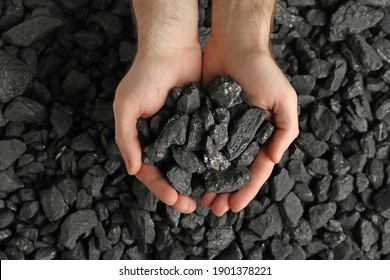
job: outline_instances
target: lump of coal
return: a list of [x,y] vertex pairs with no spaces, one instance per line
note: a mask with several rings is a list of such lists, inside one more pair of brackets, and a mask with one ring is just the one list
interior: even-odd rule
[[248,228],[250,229],[262,239],[260,240],[266,240],[271,237],[275,235],[279,235],[282,231],[283,227],[282,219],[279,212],[278,207],[275,203],[267,209],[265,213],[254,219],[249,222]]
[[345,39],[349,33],[356,34],[361,32],[375,25],[382,19],[384,14],[381,11],[365,5],[358,4],[354,1],[349,1],[342,5],[335,11],[331,17],[330,33],[329,40],[332,41],[340,41]]
[[199,109],[201,104],[200,92],[199,85],[192,83],[186,88],[182,91],[180,97],[177,102],[176,107],[177,112],[180,113],[185,114],[189,114],[193,113]]
[[298,197],[292,192],[290,192],[284,199],[282,202],[281,207],[281,213],[282,215],[288,223],[292,226],[296,226],[304,211],[300,201]]
[[192,175],[178,166],[173,166],[167,171],[166,175],[168,180],[172,185],[180,194],[185,195],[191,195],[192,191],[191,190],[191,181]]
[[33,77],[31,72],[27,66],[19,60],[11,56],[7,53],[0,49],[0,101],[5,103],[18,96],[25,92],[28,87],[31,83]]
[[229,108],[234,106],[242,102],[240,95],[242,90],[241,86],[234,81],[228,77],[220,76],[212,82],[212,84],[208,87],[207,91],[209,95],[211,100],[215,102],[218,105],[225,108]]
[[256,142],[252,142],[246,149],[237,159],[237,166],[240,166],[249,167],[252,163],[257,155],[259,151],[259,144]]
[[331,137],[334,132],[340,125],[339,121],[338,121],[333,113],[326,107],[322,105],[316,104],[313,108],[311,114],[310,124],[313,132],[317,139],[322,140],[327,140]]
[[229,136],[229,140],[226,146],[228,154],[229,160],[232,160],[236,158],[245,150],[248,145],[253,139],[257,131],[265,118],[265,111],[259,108],[251,108],[245,112],[235,124],[233,129]]
[[12,171],[12,169],[8,170],[2,171],[0,171],[0,183],[1,181],[0,188],[0,192],[5,193],[11,193],[20,189],[24,187],[24,185],[19,179]]
[[238,190],[248,184],[251,180],[251,173],[247,168],[243,167],[236,167],[236,168],[224,171],[206,171],[205,178],[205,186],[208,191],[219,193],[233,192]]
[[77,239],[83,234],[93,228],[97,225],[97,217],[95,211],[91,210],[79,210],[74,212],[68,216],[62,224],[60,232],[59,241],[62,245],[70,249],[75,248]]
[[60,219],[67,214],[68,210],[68,207],[64,200],[60,190],[57,187],[53,186],[51,188],[45,189],[40,192],[40,201],[45,215],[51,222],[56,221]]
[[0,170],[4,170],[11,166],[26,150],[27,149],[26,144],[21,141],[16,139],[13,139],[9,140],[0,140]]
[[165,125],[161,133],[156,141],[156,147],[158,151],[166,150],[168,148],[172,145],[182,145],[186,142],[187,127],[189,119],[189,115],[175,115],[171,117]]
[[272,181],[271,192],[274,200],[277,201],[281,201],[291,190],[294,186],[295,182],[295,180],[289,176],[289,172],[284,168],[283,168],[278,175],[274,177]]
[[380,58],[374,49],[366,42],[365,38],[360,35],[357,35],[349,37],[348,42],[352,50],[355,55],[360,61],[362,66],[366,69],[370,71],[375,71],[380,69],[383,65],[383,64]]
[[326,203],[320,204],[310,207],[309,212],[309,219],[311,227],[315,230],[316,230],[326,225],[329,220],[335,215],[337,206],[334,202],[330,202]]
[[273,133],[275,128],[269,121],[265,121],[258,131],[255,136],[255,140],[261,145],[265,143],[270,137]]
[[181,147],[176,147],[172,149],[173,153],[173,157],[178,165],[183,169],[188,172],[191,173],[203,173],[203,172],[205,168],[199,160],[196,154]]
[[45,106],[34,100],[26,97],[17,97],[10,102],[6,108],[4,112],[4,116],[9,120],[13,121],[20,122],[34,123],[44,121],[48,118],[48,114],[47,109]]
[[26,47],[30,45],[38,40],[42,38],[63,24],[63,21],[57,18],[51,16],[45,15],[38,15],[40,16],[33,17],[13,27],[4,33],[4,39],[10,43],[19,46]]
[[389,204],[390,198],[390,186],[385,186],[387,187],[382,188],[375,193],[373,199],[375,207],[380,214],[384,217],[388,219],[390,219],[390,202]]

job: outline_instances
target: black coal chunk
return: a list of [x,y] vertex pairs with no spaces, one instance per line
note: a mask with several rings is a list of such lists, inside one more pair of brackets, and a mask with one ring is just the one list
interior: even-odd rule
[[186,114],[190,115],[189,114],[193,113],[199,109],[201,105],[200,86],[194,83],[192,83],[184,89],[181,93],[176,105],[176,109],[178,113]]
[[218,76],[212,83],[208,88],[207,91],[212,101],[218,105],[225,108],[229,108],[234,106],[242,102],[240,95],[242,90],[241,86],[231,79],[231,78],[223,76]]
[[166,174],[168,180],[172,185],[180,194],[185,195],[191,195],[192,192],[191,187],[191,181],[192,175],[178,166],[171,166],[173,167],[169,168]]
[[250,229],[263,240],[266,240],[271,237],[275,235],[279,235],[282,231],[283,227],[282,219],[279,212],[278,207],[275,203],[267,209],[265,213],[254,219],[249,222],[248,228]]
[[376,210],[384,217],[388,219],[390,219],[390,202],[389,204],[390,198],[390,186],[385,186],[387,187],[382,188],[375,192],[373,199]]
[[382,68],[383,64],[380,58],[376,52],[371,45],[370,45],[366,42],[365,38],[360,35],[355,35],[348,38],[348,42],[352,50],[355,55],[359,59],[361,63],[364,68],[365,69],[369,71],[374,71],[378,70]]
[[53,186],[51,188],[45,189],[40,192],[40,201],[44,212],[46,217],[51,221],[56,221],[60,219],[67,214],[68,210],[68,206],[64,200],[61,192],[57,187]]
[[251,173],[247,168],[239,166],[233,169],[228,170],[224,171],[206,171],[205,178],[205,186],[208,191],[219,193],[233,192],[238,190],[248,184],[251,180]]
[[78,92],[87,88],[91,83],[91,82],[88,76],[76,70],[71,70],[67,75],[63,81],[62,86],[62,90],[63,90],[65,94],[72,95]]
[[334,179],[331,185],[330,193],[330,197],[335,201],[340,201],[346,199],[349,194],[353,191],[354,187],[354,178],[349,174],[347,174],[343,176],[339,176]]
[[93,228],[97,225],[97,217],[95,211],[91,210],[79,210],[74,212],[67,217],[64,221],[61,226],[60,232],[59,241],[62,245],[70,249],[75,248],[77,239],[83,234],[87,232]]
[[228,169],[231,165],[231,163],[221,152],[217,152],[210,156],[209,157],[206,153],[204,156],[204,161],[206,165],[206,168],[212,170],[224,171]]
[[214,124],[214,118],[212,113],[208,107],[202,107],[199,111],[194,113],[191,117],[190,122],[189,120],[188,136],[185,147],[190,150],[198,150],[202,149],[205,142],[206,137],[205,133],[210,131],[211,128]]
[[237,166],[243,166],[248,167],[251,165],[258,153],[260,148],[259,149],[259,144],[256,142],[251,142],[253,143],[249,144],[245,151],[237,158]]
[[0,101],[5,103],[18,96],[25,92],[30,85],[32,81],[32,74],[28,67],[23,63],[19,60],[11,56],[7,53],[0,49]]
[[17,176],[13,173],[12,169],[7,169],[9,170],[0,171],[0,183],[1,181],[0,188],[0,192],[5,193],[11,193],[18,190],[23,188],[25,186],[24,185]]
[[60,0],[59,2],[66,8],[72,10],[76,9],[84,5],[90,1],[88,0]]
[[13,222],[15,217],[15,213],[12,211],[8,209],[1,209],[0,212],[0,229],[5,228]]
[[313,108],[311,114],[310,124],[313,132],[317,139],[322,140],[328,140],[340,125],[340,122],[336,118],[334,114],[326,107],[322,105],[316,104]]
[[365,5],[358,4],[354,1],[349,1],[342,5],[332,14],[331,19],[330,32],[329,41],[340,41],[345,39],[348,34],[354,34],[359,33],[375,25],[382,19],[384,14],[381,11]]
[[378,231],[376,230],[371,222],[364,219],[361,219],[359,223],[358,224],[358,236],[359,240],[362,250],[366,252],[370,251],[371,247],[378,241],[379,237]]
[[158,151],[166,150],[168,148],[172,145],[182,145],[186,142],[187,127],[189,120],[189,115],[175,115],[170,118],[164,127],[156,141],[156,147]]
[[129,214],[127,221],[128,225],[128,228],[134,237],[142,241],[147,244],[152,244],[156,237],[155,226],[154,222],[151,217],[149,212],[141,209],[130,209]]
[[143,209],[147,211],[156,211],[157,207],[157,204],[159,200],[155,195],[148,190],[146,186],[141,183],[138,179],[134,179],[134,181],[131,188],[133,193],[136,197],[138,205]]
[[6,108],[4,112],[4,116],[9,120],[13,121],[20,122],[34,123],[44,121],[48,118],[48,114],[46,106],[45,106],[38,102],[32,99],[25,97],[17,97],[10,102]]
[[62,25],[63,25],[63,21],[57,18],[47,15],[38,15],[27,20],[13,27],[4,33],[4,39],[10,43],[19,46],[26,47],[39,40]]
[[270,245],[271,253],[274,257],[277,260],[281,260],[286,259],[286,257],[292,253],[293,249],[291,245],[287,242],[280,239],[273,239]]
[[21,141],[16,139],[13,139],[9,140],[0,140],[0,170],[4,170],[11,166],[26,150],[27,148],[25,144]]
[[275,128],[271,122],[267,121],[265,121],[256,134],[254,138],[260,145],[264,144],[270,137],[273,133],[275,129]]
[[199,160],[196,154],[181,147],[174,147],[172,150],[172,155],[176,162],[181,168],[190,173],[202,173],[205,169],[204,165]]
[[316,158],[321,157],[324,153],[328,151],[329,147],[326,143],[327,142],[316,140],[312,133],[306,132],[302,132],[296,140],[297,145],[306,153],[310,156],[314,158]]
[[289,172],[284,168],[283,168],[278,175],[275,176],[272,180],[271,190],[272,196],[275,201],[281,201],[291,190],[294,186],[295,182],[296,181],[289,176]]
[[327,202],[329,203],[324,203],[320,204],[310,207],[309,212],[309,219],[311,227],[315,230],[316,230],[326,225],[329,220],[335,215],[337,206],[334,202]]
[[89,194],[95,197],[99,197],[101,194],[101,189],[103,186],[106,178],[108,174],[107,173],[105,169],[100,165],[93,165],[87,172],[83,177],[82,180],[82,185],[87,191],[88,189]]
[[245,112],[235,124],[233,130],[229,134],[229,140],[226,146],[228,154],[230,160],[237,158],[246,148],[253,139],[257,131],[265,118],[265,111],[259,108],[251,108]]
[[283,217],[287,222],[289,225],[293,226],[297,226],[298,222],[302,215],[304,211],[300,201],[298,197],[292,192],[291,192],[282,200],[280,211]]

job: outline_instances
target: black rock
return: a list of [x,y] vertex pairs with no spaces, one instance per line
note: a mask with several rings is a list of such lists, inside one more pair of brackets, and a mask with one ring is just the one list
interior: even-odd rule
[[129,214],[127,221],[129,227],[128,227],[133,236],[139,240],[140,240],[147,244],[151,244],[154,242],[156,234],[155,231],[155,226],[154,222],[151,217],[149,212],[141,209],[130,209]]
[[89,134],[85,132],[77,136],[72,140],[71,147],[72,149],[78,152],[85,152],[92,151],[95,149],[95,145],[94,141],[90,136]]
[[23,220],[27,220],[33,218],[38,211],[40,207],[40,205],[38,201],[27,201],[29,202],[25,202],[21,205],[20,210],[18,214],[18,217]]
[[229,158],[230,161],[238,157],[246,148],[253,139],[257,131],[264,120],[266,115],[265,111],[259,108],[251,108],[244,113],[236,122],[233,129],[229,134],[229,140],[226,146]]
[[305,183],[309,182],[312,178],[312,176],[307,172],[306,168],[302,162],[301,160],[294,159],[288,162],[287,168],[289,172],[289,176],[295,180],[297,182],[301,182]]
[[251,165],[258,153],[260,148],[259,149],[259,144],[256,142],[251,142],[253,143],[249,144],[245,151],[237,158],[237,166],[241,166],[248,167]]
[[96,32],[91,32],[80,30],[75,33],[73,37],[76,43],[81,47],[86,50],[93,50],[99,47],[104,44],[104,36],[102,33]]
[[205,187],[207,191],[219,193],[233,192],[238,190],[248,184],[251,180],[251,174],[249,170],[245,167],[240,166],[233,169],[228,170],[224,171],[206,171],[205,178],[204,176],[205,182]]
[[217,105],[225,108],[229,108],[234,106],[242,102],[240,95],[242,91],[242,87],[230,78],[223,76],[218,76],[207,89],[207,92],[211,100],[217,104]]
[[50,121],[53,126],[53,127],[56,132],[58,137],[62,137],[65,136],[73,124],[73,117],[69,113],[62,111],[58,105],[51,110]]
[[332,91],[336,91],[339,90],[341,85],[344,80],[347,70],[347,62],[342,56],[338,54],[331,57],[330,60],[333,64],[329,77],[326,82],[325,84],[325,88]]
[[323,105],[316,104],[312,109],[310,122],[311,128],[313,132],[317,139],[322,140],[328,140],[340,125],[340,122],[336,118],[334,114]]
[[373,201],[376,209],[382,216],[388,219],[390,219],[390,205],[389,201],[390,197],[390,187],[386,185],[386,187],[379,189],[381,190],[376,191],[373,197]]
[[352,50],[355,55],[360,61],[363,67],[368,71],[375,71],[379,69],[383,66],[383,64],[380,58],[373,48],[366,42],[365,38],[360,35],[355,35],[348,38],[348,42]]
[[350,156],[348,159],[349,164],[351,168],[350,167],[349,173],[353,174],[360,173],[362,172],[367,162],[367,156],[363,153],[360,152]]
[[363,219],[362,218],[358,224],[358,231],[357,231],[360,244],[363,251],[368,252],[374,244],[378,241],[379,237],[378,231],[374,228],[371,222]]
[[0,170],[4,170],[11,166],[26,150],[27,148],[25,144],[22,141],[14,139],[10,139],[12,140],[0,140]]
[[328,170],[328,161],[327,161],[324,159],[316,158],[309,164],[308,169],[309,173],[314,176],[317,177],[321,177],[326,175],[329,173]]
[[38,15],[27,20],[13,27],[4,33],[4,39],[10,43],[17,46],[26,47],[39,40],[56,29],[64,23],[63,21],[57,18],[47,15]]
[[178,87],[174,87],[169,93],[166,100],[164,105],[168,108],[173,109],[175,108],[178,101],[181,96],[182,90],[182,89]]
[[180,194],[185,195],[191,195],[192,192],[191,187],[191,181],[192,175],[178,166],[172,166],[167,172],[166,174],[167,178],[170,183]]
[[83,177],[82,180],[82,185],[87,191],[88,189],[89,194],[95,197],[97,197],[101,196],[101,189],[103,186],[106,178],[108,174],[107,173],[104,168],[100,165],[93,165],[87,172]]
[[64,200],[60,190],[57,187],[53,186],[51,188],[45,189],[40,192],[40,201],[45,215],[49,220],[50,221],[56,221],[60,219],[67,214],[68,210],[68,207]]
[[301,149],[303,151],[310,156],[314,158],[317,158],[322,156],[329,148],[329,146],[324,141],[320,141],[316,140],[312,133],[305,132],[300,133],[300,134],[296,140],[296,143]]
[[213,155],[221,150],[229,140],[228,131],[228,123],[223,123],[219,124],[215,124],[211,129],[209,134],[206,138],[206,142],[205,146],[207,154],[209,155]]
[[243,259],[243,254],[239,246],[234,242],[232,242],[230,246],[218,255],[215,259],[220,260],[239,260]]
[[196,112],[192,115],[190,120],[188,130],[188,135],[185,147],[190,150],[198,150],[202,149],[205,141],[205,133],[209,131],[214,124],[214,118],[212,113],[209,108],[205,107],[201,107],[200,111]]
[[369,181],[367,177],[364,173],[357,173],[355,179],[356,192],[361,193],[367,189],[369,185]]
[[318,79],[326,78],[329,74],[332,66],[328,61],[316,58],[303,65],[306,71],[306,72],[315,78]]
[[335,201],[340,201],[345,199],[351,193],[354,188],[354,177],[349,174],[347,174],[343,176],[339,176],[333,179],[331,186],[330,193],[330,197]]
[[375,50],[379,57],[385,62],[390,63],[390,41],[384,38],[378,37],[376,37],[372,46]]
[[87,88],[91,83],[91,82],[88,76],[76,70],[71,70],[67,75],[63,81],[62,85],[62,89],[64,93],[68,95],[72,95]]
[[158,151],[162,151],[167,149],[172,145],[182,145],[186,142],[187,129],[187,125],[189,121],[188,115],[175,115],[171,117],[165,125],[161,133],[157,139],[155,144]]
[[208,170],[209,169],[220,171],[224,171],[228,169],[231,165],[231,162],[220,152],[218,152],[214,154],[210,156],[209,157],[206,153],[204,156],[204,161]]
[[14,220],[15,216],[14,212],[8,209],[0,209],[0,229],[4,228],[11,224]]
[[4,103],[8,102],[12,99],[24,93],[31,83],[33,78],[32,74],[27,66],[19,60],[11,56],[2,50],[0,50],[0,101]]
[[60,243],[67,248],[72,249],[76,247],[76,242],[79,237],[93,228],[97,225],[97,220],[96,213],[92,210],[79,210],[74,212],[68,216],[64,221],[61,226],[59,240]]
[[254,138],[258,143],[260,145],[264,144],[270,137],[273,133],[275,129],[275,127],[269,121],[265,121],[256,134]]
[[285,259],[289,260],[305,260],[306,258],[306,253],[303,249],[302,247],[295,243],[294,243],[290,246],[292,246],[292,251],[290,255]]
[[54,260],[57,255],[58,250],[55,248],[51,246],[47,247],[40,248],[35,252],[34,256],[34,260]]
[[48,116],[47,108],[43,105],[36,101],[26,97],[17,97],[10,102],[6,108],[4,112],[4,116],[10,121],[23,122],[32,123],[41,122],[47,120]]
[[273,178],[272,181],[271,190],[272,196],[275,201],[281,201],[291,190],[294,186],[295,182],[296,181],[289,176],[289,172],[285,169],[283,168],[278,175]]
[[302,218],[298,222],[296,226],[289,229],[290,235],[291,233],[291,238],[301,246],[305,246],[311,243],[311,242],[313,238],[313,232],[310,226],[309,222]]
[[90,1],[88,0],[60,0],[59,2],[66,8],[72,10],[76,9],[84,5]]
[[314,195],[312,191],[306,183],[296,183],[293,189],[293,191],[296,195],[302,202],[309,203],[314,201]]
[[320,204],[310,207],[309,212],[309,219],[311,227],[315,230],[316,230],[326,225],[329,220],[335,215],[336,211],[336,204],[333,202],[327,202],[329,203],[324,203]]
[[278,207],[275,203],[267,209],[265,213],[254,219],[249,222],[248,227],[250,229],[262,239],[260,240],[266,240],[271,237],[275,235],[279,235],[282,231],[283,227],[282,219],[279,212]]
[[341,176],[345,175],[351,168],[350,163],[350,162],[345,159],[341,151],[340,150],[336,150],[332,152],[332,155],[330,161],[330,169],[329,167],[330,172],[336,175]]
[[10,170],[0,171],[0,183],[1,181],[0,188],[0,192],[5,193],[11,193],[23,188],[25,186],[13,172],[12,169],[8,169]]
[[298,95],[310,95],[315,86],[316,82],[316,80],[313,76],[309,75],[294,75],[292,78],[291,82],[294,88]]
[[199,160],[196,154],[181,147],[175,147],[172,149],[172,153],[173,157],[178,165],[183,169],[189,173],[200,173],[204,172],[205,168],[203,164]]
[[382,187],[384,180],[385,175],[384,172],[384,164],[379,160],[375,158],[371,160],[370,160],[366,166],[366,174],[369,181],[373,188],[378,189]]
[[235,238],[235,234],[232,228],[233,227],[221,227],[217,228],[210,228],[205,234],[205,247],[208,248],[208,252],[209,258],[212,258],[217,256],[220,252],[229,247],[229,246]]
[[77,198],[77,182],[75,179],[71,178],[65,178],[57,183],[57,188],[61,191],[62,195],[63,198],[66,203],[71,204],[75,202]]
[[283,200],[281,204],[280,211],[280,212],[285,220],[288,224],[294,227],[296,226],[304,211],[300,201],[298,197],[292,192],[290,192]]
[[181,93],[176,105],[176,111],[179,113],[188,115],[193,113],[199,109],[201,105],[201,99],[199,85],[192,83],[184,89]]
[[340,41],[345,39],[347,35],[352,33],[356,34],[361,32],[373,26],[379,22],[382,18],[384,14],[380,11],[376,9],[363,5],[355,3],[355,1],[349,1],[342,5],[332,14],[331,19],[330,32],[329,41]]
[[285,242],[279,239],[273,239],[270,245],[271,254],[273,255],[276,260],[281,260],[286,259],[287,256],[291,254],[293,250],[292,246]]

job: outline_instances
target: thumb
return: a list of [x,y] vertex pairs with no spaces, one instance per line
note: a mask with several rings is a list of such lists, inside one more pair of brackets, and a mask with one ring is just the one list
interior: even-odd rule
[[115,128],[115,136],[116,142],[122,155],[124,159],[127,171],[131,175],[135,175],[140,170],[142,163],[142,156],[141,145],[138,136],[138,131],[136,126],[138,118],[141,116],[139,103],[136,98],[131,98],[131,100],[122,100],[117,98],[114,102]]

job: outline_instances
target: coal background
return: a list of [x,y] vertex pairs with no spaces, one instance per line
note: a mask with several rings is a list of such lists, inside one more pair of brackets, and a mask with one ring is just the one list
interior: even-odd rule
[[[114,139],[112,103],[117,84],[126,72],[136,53],[135,32],[127,0],[101,0],[7,0],[0,3],[0,259],[390,259],[390,168],[389,164],[390,98],[390,0],[339,1],[335,0],[296,0],[278,1],[272,38],[274,57],[298,92],[300,136],[290,147],[257,197],[242,212],[226,214],[219,218],[200,206],[193,214],[183,215],[158,201],[140,182],[127,175]],[[202,46],[209,33],[211,5],[208,1],[200,0],[199,27]]]

